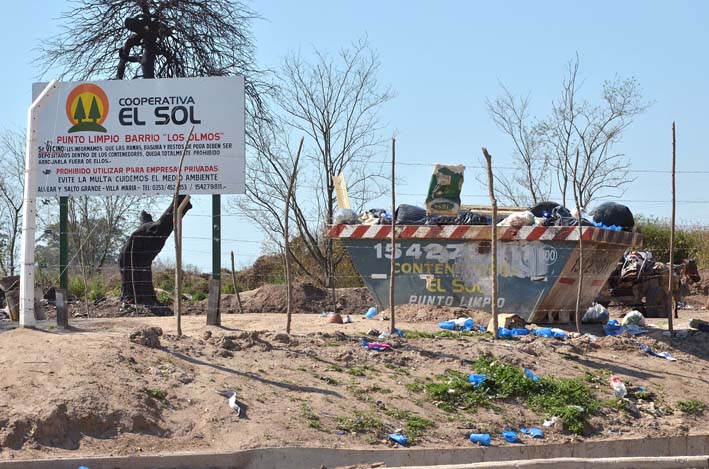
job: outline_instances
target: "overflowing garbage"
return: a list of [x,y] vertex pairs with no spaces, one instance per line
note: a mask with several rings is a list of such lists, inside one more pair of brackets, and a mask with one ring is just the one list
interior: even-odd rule
[[[397,225],[489,225],[493,222],[488,216],[460,207],[460,198],[443,192],[439,191],[429,196],[426,208],[405,204],[400,204],[393,215]],[[520,227],[527,226],[578,226],[579,218],[567,208],[555,202],[542,202],[525,210],[512,212],[497,222],[498,226]],[[634,227],[634,219],[631,211],[627,206],[614,202],[605,202],[597,207],[586,217],[581,217],[581,225],[617,231],[632,231]],[[338,209],[334,215],[334,224],[364,224],[368,225],[391,224],[392,214],[384,208],[373,208],[359,214],[350,209]],[[440,207],[434,211],[432,207]]]

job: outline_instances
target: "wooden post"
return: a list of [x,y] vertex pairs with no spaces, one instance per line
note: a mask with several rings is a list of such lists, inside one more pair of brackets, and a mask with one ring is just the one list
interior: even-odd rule
[[497,266],[497,202],[494,194],[492,165],[491,160],[491,156],[486,148],[483,146],[482,151],[487,162],[487,168],[489,192],[492,208],[491,239],[491,258],[492,296],[491,309],[493,320],[493,335],[495,339],[499,339],[497,307],[498,291]]
[[66,291],[62,288],[60,288],[55,290],[55,295],[56,317],[57,327],[65,329],[68,328],[68,307],[66,301]]
[[231,273],[233,288],[237,298],[239,310],[239,313],[242,314],[244,313],[239,291],[237,287],[235,271],[234,253],[235,252],[231,251]]
[[580,313],[580,302],[582,293],[584,264],[584,258],[582,238],[582,229],[581,220],[582,220],[580,204],[580,196],[577,184],[577,173],[580,154],[577,147],[573,176],[573,188],[574,196],[577,212],[578,231],[579,235],[578,243],[579,259],[579,274],[577,290],[577,295],[575,309],[575,321],[576,331],[580,334],[580,324],[581,320]]
[[181,297],[182,273],[181,269],[182,253],[182,234],[181,230],[182,214],[182,210],[189,202],[189,196],[184,199],[182,204],[178,205],[178,199],[180,191],[181,177],[181,173],[187,148],[194,131],[193,125],[184,144],[179,162],[178,171],[176,179],[175,190],[173,201],[173,219],[174,241],[176,253],[175,260],[175,298],[174,302],[176,319],[177,333],[178,337],[182,335],[181,322]]
[[289,210],[291,201],[294,196],[293,192],[297,175],[299,161],[305,137],[301,137],[291,175],[290,175],[285,206],[284,225],[284,238],[285,260],[285,267],[287,291],[287,314],[286,333],[290,335],[292,312],[292,300],[291,269],[290,254],[289,231]]
[[395,241],[396,237],[396,213],[395,186],[395,146],[396,140],[392,138],[391,180],[391,254],[390,271],[389,294],[390,322],[390,334],[394,335],[396,330],[395,323],[395,271],[396,249],[396,245]]
[[221,326],[220,303],[220,292],[221,282],[220,280],[213,277],[209,280],[209,290],[207,314],[207,325],[217,326]]
[[670,337],[673,337],[673,314],[676,314],[676,302],[673,295],[674,267],[673,261],[674,253],[675,229],[676,192],[675,181],[676,151],[675,121],[672,124],[672,199],[671,226],[669,256],[669,276],[668,295],[672,305],[668,312],[668,328],[670,332]]

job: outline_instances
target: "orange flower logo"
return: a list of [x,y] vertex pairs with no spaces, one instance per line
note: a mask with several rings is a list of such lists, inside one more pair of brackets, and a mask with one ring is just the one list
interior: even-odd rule
[[99,86],[90,83],[87,83],[76,86],[69,94],[66,103],[66,116],[73,125],[68,131],[69,133],[80,132],[107,132],[106,128],[101,125],[105,120],[108,114],[109,106],[109,102],[106,94]]

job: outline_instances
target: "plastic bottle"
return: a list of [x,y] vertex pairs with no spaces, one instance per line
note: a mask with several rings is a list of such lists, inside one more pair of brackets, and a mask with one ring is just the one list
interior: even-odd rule
[[610,381],[610,386],[613,390],[615,394],[616,398],[620,399],[627,395],[627,391],[625,386],[623,382],[619,378],[615,376],[611,376]]
[[365,316],[365,318],[370,319],[374,318],[377,314],[377,308],[375,307],[370,307],[366,313]]
[[485,434],[476,433],[472,433],[469,437],[469,438],[471,442],[476,443],[483,446],[490,446],[491,441],[491,437],[490,434],[485,433]]

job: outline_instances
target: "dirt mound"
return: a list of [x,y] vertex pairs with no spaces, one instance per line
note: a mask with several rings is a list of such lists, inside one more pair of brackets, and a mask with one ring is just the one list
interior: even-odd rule
[[[265,285],[254,290],[247,291],[240,294],[245,313],[285,313],[287,309],[287,289],[285,285]],[[292,290],[294,310],[300,313],[320,313],[333,310],[329,290],[320,287],[311,283],[295,283]],[[374,301],[366,288],[336,288],[335,293],[337,312],[354,315],[363,314],[369,306],[374,305]],[[231,294],[222,296],[222,305],[224,313],[238,313],[239,309],[237,297]],[[206,308],[206,300],[200,303]]]
[[128,339],[132,342],[152,348],[160,348],[160,341],[159,337],[163,335],[162,329],[158,327],[145,327],[134,330],[130,335]]
[[86,436],[102,439],[115,437],[119,432],[164,436],[168,433],[160,427],[159,406],[144,403],[151,398],[146,394],[138,397],[145,401],[134,409],[111,408],[106,401],[95,395],[87,395],[77,399],[59,403],[52,407],[43,409],[32,416],[27,415],[11,417],[0,423],[4,430],[0,431],[0,446],[18,450],[30,441],[45,446],[74,450],[79,448],[81,439]]
[[[413,322],[438,322],[452,319],[460,317],[470,317],[474,320],[475,324],[487,326],[492,314],[486,312],[462,308],[439,306],[408,304],[406,305],[400,305],[396,306],[396,318],[404,321]],[[386,309],[383,314],[388,314]]]

